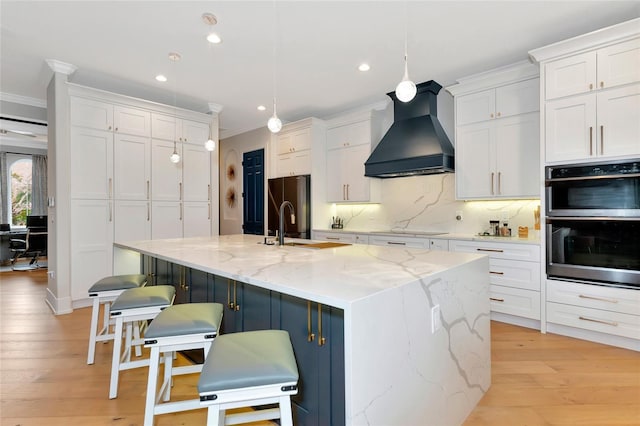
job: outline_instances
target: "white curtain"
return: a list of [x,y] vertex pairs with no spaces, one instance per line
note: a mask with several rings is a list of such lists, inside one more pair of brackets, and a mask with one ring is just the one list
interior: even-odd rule
[[9,192],[8,181],[7,159],[6,152],[0,152],[0,198],[1,196],[0,205],[0,223],[6,224],[10,223],[9,218]]
[[47,215],[47,157],[42,155],[32,155],[32,215]]

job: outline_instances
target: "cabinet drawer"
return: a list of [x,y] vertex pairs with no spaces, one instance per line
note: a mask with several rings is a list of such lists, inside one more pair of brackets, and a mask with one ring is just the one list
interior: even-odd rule
[[429,242],[429,246],[431,250],[449,251],[449,241],[444,239],[430,239]]
[[490,260],[490,280],[491,284],[536,291],[540,291],[540,264],[536,262],[517,261],[492,258]]
[[354,234],[338,232],[315,232],[313,238],[315,240],[323,240],[337,242],[356,243],[356,235]]
[[640,316],[583,307],[556,303],[547,303],[547,322],[600,332],[635,339],[640,339]]
[[553,280],[547,280],[547,297],[548,301],[573,305],[580,307],[590,308],[634,315],[640,315],[640,291],[636,290],[608,287]]
[[355,243],[362,244],[369,244],[369,236],[364,234],[356,234],[355,237]]
[[540,320],[540,293],[536,291],[518,289],[496,285],[490,285],[490,307],[492,312],[497,312],[538,320]]
[[429,240],[422,238],[396,237],[390,236],[369,236],[369,244],[373,245],[395,247],[422,248],[429,248]]
[[531,244],[503,243],[472,241],[451,240],[449,244],[450,251],[477,253],[478,254],[486,254],[493,258],[540,262],[540,249],[539,245]]

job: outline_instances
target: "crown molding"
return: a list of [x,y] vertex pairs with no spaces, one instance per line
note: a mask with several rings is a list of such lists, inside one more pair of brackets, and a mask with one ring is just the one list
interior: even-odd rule
[[46,110],[47,105],[46,100],[28,97],[9,93],[4,92],[0,92],[0,100],[3,101],[20,104],[41,108],[45,108]]
[[69,75],[73,74],[78,68],[78,67],[72,64],[67,63],[53,59],[45,59],[47,64],[54,72]]
[[219,113],[223,110],[223,105],[211,102],[208,103],[209,110],[210,112],[218,114]]

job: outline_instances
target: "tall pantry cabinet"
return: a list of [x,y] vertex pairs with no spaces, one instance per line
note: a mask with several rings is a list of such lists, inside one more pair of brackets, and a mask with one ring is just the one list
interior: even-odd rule
[[[205,150],[204,143],[209,137],[210,116],[69,84],[70,120],[70,253],[71,297],[74,302],[87,298],[87,290],[97,279],[113,274],[113,243],[119,241],[212,235],[218,224],[212,224],[216,215],[212,214],[212,181],[217,172],[217,163],[210,152]],[[177,163],[172,163],[169,158],[175,147],[182,159]],[[217,121],[214,116],[212,133],[217,135]]]

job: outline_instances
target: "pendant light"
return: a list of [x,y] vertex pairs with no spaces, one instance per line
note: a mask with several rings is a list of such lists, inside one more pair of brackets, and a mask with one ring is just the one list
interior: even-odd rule
[[209,137],[207,141],[205,143],[205,149],[208,151],[214,151],[215,149],[215,142],[213,139],[212,134],[211,123],[209,126]]
[[274,33],[273,56],[273,115],[268,121],[267,126],[269,130],[273,133],[278,133],[282,128],[282,121],[278,118],[276,110],[276,91],[277,57],[276,53],[277,37],[277,17],[276,2],[274,0]]
[[[177,145],[176,136],[174,133],[174,147],[173,152],[169,158],[171,162],[175,164],[179,163],[181,158],[177,151]],[[174,106],[175,116],[177,116],[177,102],[176,98],[177,84],[177,71],[174,76],[174,94],[173,92],[174,100]],[[181,59],[181,55],[176,52],[169,52],[169,58],[173,63],[177,63]]]
[[[396,97],[403,102],[409,102],[416,96],[417,90],[415,83],[409,79],[408,72],[407,49],[408,42],[407,27],[408,25],[405,21],[405,38],[404,71],[404,75],[402,80],[397,86],[395,90]],[[408,21],[407,5],[405,2],[405,10],[406,20]]]

